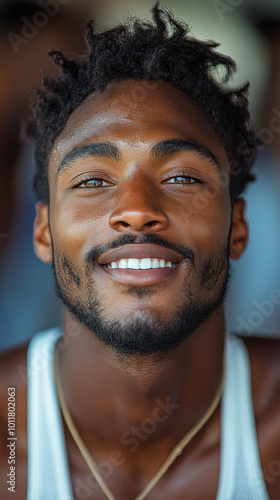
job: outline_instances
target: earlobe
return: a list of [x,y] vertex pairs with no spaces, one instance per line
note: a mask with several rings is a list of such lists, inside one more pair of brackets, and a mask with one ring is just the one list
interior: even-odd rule
[[245,216],[245,208],[246,204],[244,198],[238,198],[235,202],[233,206],[232,220],[232,224],[230,236],[229,251],[230,249],[229,255],[232,259],[237,260],[240,258],[246,248],[248,240],[249,235],[247,222]]
[[51,238],[49,224],[48,204],[39,201],[36,205],[36,217],[34,222],[33,239],[34,249],[36,254],[43,262],[48,263],[52,262],[52,251]]

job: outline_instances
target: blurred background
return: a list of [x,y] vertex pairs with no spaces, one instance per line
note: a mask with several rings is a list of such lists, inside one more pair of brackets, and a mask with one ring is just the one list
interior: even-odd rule
[[[34,164],[32,148],[22,139],[21,124],[28,114],[28,105],[33,89],[40,86],[42,72],[52,74],[55,70],[47,55],[48,51],[54,48],[61,49],[69,54],[85,54],[84,31],[86,20],[91,17],[96,18],[98,27],[105,28],[118,23],[130,12],[148,18],[153,2],[149,0],[31,0],[27,1],[0,0],[0,255],[0,349],[5,349],[28,340],[35,332],[61,323],[61,306],[53,291],[51,268],[40,262],[34,254],[32,242],[32,230],[35,213],[35,200],[31,187]],[[250,107],[256,128],[264,144],[260,148],[255,170],[259,180],[250,186],[245,194],[251,236],[249,245],[241,261],[232,263],[234,274],[226,305],[227,329],[243,335],[257,335],[279,336],[280,332],[280,152],[280,4],[279,0],[167,0],[162,0],[161,5],[170,8],[176,16],[190,23],[192,34],[202,39],[213,39],[221,44],[220,50],[229,55],[237,62],[238,70],[232,84],[239,85],[248,79],[251,83],[250,98]]]

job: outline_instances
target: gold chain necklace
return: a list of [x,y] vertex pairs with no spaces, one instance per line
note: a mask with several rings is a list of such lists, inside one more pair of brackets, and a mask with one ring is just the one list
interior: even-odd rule
[[[76,427],[70,414],[63,393],[59,374],[58,357],[58,351],[54,359],[54,372],[56,389],[61,410],[68,429],[71,435],[86,463],[94,478],[95,478],[108,500],[116,500],[100,474]],[[134,500],[143,500],[157,483],[176,459],[183,451],[184,449],[208,421],[215,411],[220,401],[223,388],[223,379],[212,402],[206,412],[194,426],[180,441],[173,449],[163,464],[141,493]]]

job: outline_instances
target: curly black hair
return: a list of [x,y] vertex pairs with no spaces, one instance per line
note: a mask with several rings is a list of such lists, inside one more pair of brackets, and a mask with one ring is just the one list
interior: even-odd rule
[[[251,170],[257,151],[255,132],[251,123],[247,97],[249,84],[233,90],[226,86],[237,66],[232,59],[215,51],[218,44],[212,41],[203,42],[189,36],[189,27],[186,23],[176,20],[171,12],[165,8],[160,8],[158,3],[152,8],[152,21],[145,21],[132,16],[123,24],[96,34],[94,20],[87,22],[86,39],[89,49],[88,55],[80,58],[68,58],[60,51],[53,51],[49,54],[61,69],[60,75],[54,79],[45,77],[43,81],[45,89],[37,91],[37,100],[34,106],[34,115],[29,127],[29,135],[35,140],[35,155],[36,165],[33,186],[37,199],[49,203],[49,189],[47,175],[49,157],[55,140],[65,126],[70,115],[89,95],[97,91],[103,92],[110,83],[128,79],[164,81],[187,93],[194,103],[202,109],[226,151],[231,165],[230,192],[232,202],[242,192],[248,182],[254,180]],[[222,69],[224,76],[219,83],[214,73],[214,69]]]

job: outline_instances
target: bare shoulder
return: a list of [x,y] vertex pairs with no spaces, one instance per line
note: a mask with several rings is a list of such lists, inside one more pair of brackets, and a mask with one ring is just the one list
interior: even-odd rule
[[[264,408],[266,404],[265,399],[270,400],[276,405],[280,405],[280,394],[279,390],[280,386],[280,338],[250,337],[242,340],[244,340],[249,354],[251,366],[253,391],[256,397]],[[266,393],[266,398],[263,397]]]
[[0,445],[0,469],[1,473],[0,494],[0,498],[6,499],[11,497],[12,493],[15,500],[20,500],[25,498],[26,490],[27,452],[27,392],[26,363],[27,345],[0,354],[0,433],[3,438]]
[[249,354],[251,365],[252,387],[256,419],[258,437],[263,471],[269,493],[272,500],[279,499],[280,485],[280,338],[262,338],[253,337],[245,339],[245,343]]
[[27,344],[18,348],[6,352],[0,353],[0,420],[3,425],[3,421],[7,422],[7,404],[10,392],[14,392],[15,402],[17,414],[18,425],[21,426],[21,420],[23,416],[26,423],[26,406],[27,384],[26,358],[27,354]]

